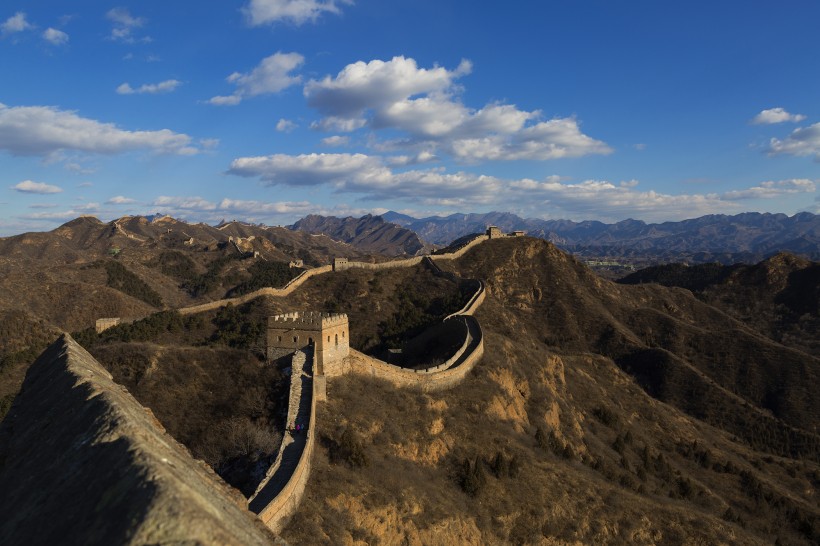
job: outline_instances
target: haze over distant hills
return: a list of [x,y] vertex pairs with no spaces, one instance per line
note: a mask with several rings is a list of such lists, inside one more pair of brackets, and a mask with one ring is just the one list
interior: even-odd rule
[[443,244],[465,235],[483,231],[487,225],[497,225],[504,231],[523,230],[532,236],[546,239],[577,255],[623,257],[629,258],[650,256],[668,261],[685,259],[696,262],[716,261],[731,263],[739,261],[755,262],[783,250],[802,255],[814,260],[820,259],[820,216],[805,212],[793,215],[749,212],[732,216],[722,215],[710,215],[682,221],[648,224],[639,220],[626,220],[612,224],[595,221],[545,220],[520,217],[512,213],[494,212],[483,214],[455,214],[444,217],[433,216],[419,219],[391,211],[382,215],[385,220],[413,230],[424,240],[434,244]]

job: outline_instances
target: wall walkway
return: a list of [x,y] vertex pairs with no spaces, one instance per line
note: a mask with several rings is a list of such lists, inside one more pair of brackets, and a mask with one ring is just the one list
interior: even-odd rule
[[[304,493],[310,471],[315,441],[315,407],[316,401],[313,377],[313,354],[298,351],[293,355],[291,378],[290,398],[285,432],[276,460],[255,493],[249,500],[248,507],[272,530],[276,533],[280,532],[285,523],[296,510]],[[293,427],[297,424],[308,427],[304,431],[294,432]]]

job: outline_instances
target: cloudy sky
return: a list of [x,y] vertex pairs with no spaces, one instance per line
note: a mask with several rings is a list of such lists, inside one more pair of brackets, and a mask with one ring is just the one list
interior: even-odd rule
[[107,220],[129,214],[167,213],[191,221],[243,220],[274,225],[289,223],[308,213],[349,215],[396,210],[417,216],[498,210],[540,218],[677,220],[715,213],[817,211],[820,176],[820,60],[815,39],[820,6],[815,0],[734,3],[588,0],[495,3],[455,0],[229,0],[212,3],[146,0],[129,2],[5,0],[0,13],[0,235],[52,228],[83,213]]

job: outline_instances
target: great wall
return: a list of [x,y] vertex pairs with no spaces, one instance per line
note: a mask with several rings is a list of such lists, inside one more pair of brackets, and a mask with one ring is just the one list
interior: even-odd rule
[[[422,369],[404,368],[364,354],[349,347],[346,315],[295,312],[269,318],[267,340],[268,360],[291,354],[291,382],[285,432],[275,460],[254,494],[248,501],[248,509],[277,534],[297,509],[305,490],[311,467],[311,461],[316,439],[316,403],[327,399],[327,379],[351,373],[385,380],[400,388],[414,388],[424,391],[444,390],[460,383],[482,357],[484,352],[483,334],[479,322],[472,316],[484,300],[486,293],[483,281],[461,279],[454,274],[442,270],[436,261],[458,259],[475,246],[490,239],[524,235],[520,231],[506,236],[492,225],[484,235],[477,236],[452,252],[379,263],[355,262],[337,258],[332,265],[307,270],[281,288],[263,288],[245,295],[178,309],[179,314],[187,315],[204,312],[230,305],[241,305],[262,296],[281,297],[291,294],[313,276],[356,268],[378,270],[413,267],[422,263],[435,274],[463,282],[475,282],[475,290],[462,309],[448,316],[441,322],[457,320],[463,341],[453,355],[440,365]],[[108,318],[97,321],[97,330],[117,323],[119,319]]]

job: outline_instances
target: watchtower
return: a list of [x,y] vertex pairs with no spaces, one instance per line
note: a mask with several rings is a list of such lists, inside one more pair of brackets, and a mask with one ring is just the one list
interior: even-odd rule
[[498,238],[503,237],[503,233],[499,227],[490,225],[492,226],[488,226],[486,233],[489,239],[494,239]]
[[268,318],[267,337],[267,354],[269,361],[309,346],[313,346],[315,375],[320,376],[341,374],[341,361],[349,355],[349,322],[346,314],[337,314],[313,312],[303,313],[294,312],[286,314],[273,316]]
[[334,258],[333,263],[333,271],[339,271],[343,270],[348,269],[348,258]]

